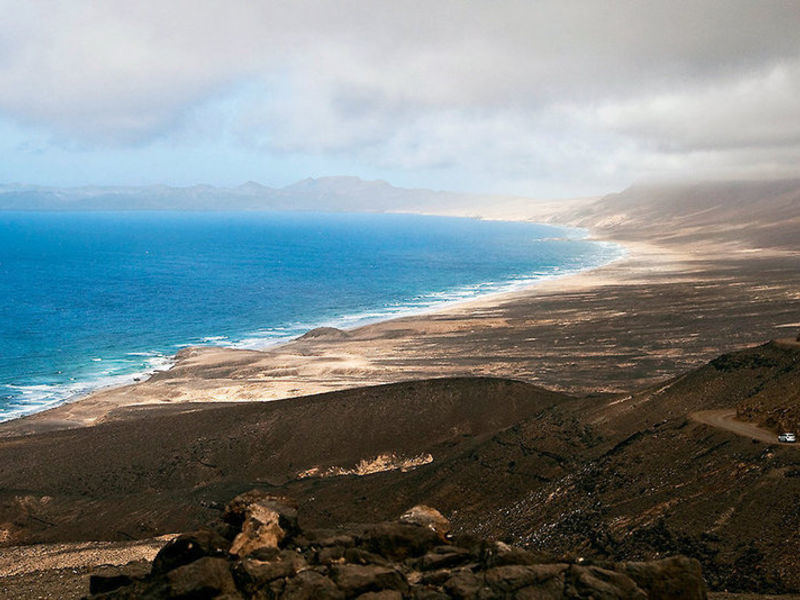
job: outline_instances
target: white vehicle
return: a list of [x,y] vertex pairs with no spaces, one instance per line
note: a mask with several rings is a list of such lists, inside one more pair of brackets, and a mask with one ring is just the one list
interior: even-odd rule
[[778,441],[784,443],[793,443],[797,442],[796,433],[787,432],[786,433],[782,433],[778,435]]

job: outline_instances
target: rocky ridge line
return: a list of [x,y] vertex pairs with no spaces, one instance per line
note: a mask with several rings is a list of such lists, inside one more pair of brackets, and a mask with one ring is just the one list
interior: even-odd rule
[[706,590],[698,561],[679,556],[648,562],[595,563],[562,557],[556,559],[504,544],[470,537],[453,538],[449,533],[449,522],[436,509],[417,505],[395,521],[372,524],[344,524],[335,529],[302,530],[298,524],[296,505],[290,500],[254,489],[231,500],[220,518],[206,528],[178,536],[162,548],[147,571],[140,564],[129,567],[102,569],[90,578],[90,600],[206,599],[233,600],[249,599],[322,600],[436,600],[452,598],[468,600],[528,599],[533,600],[582,599],[611,600],[706,600]]

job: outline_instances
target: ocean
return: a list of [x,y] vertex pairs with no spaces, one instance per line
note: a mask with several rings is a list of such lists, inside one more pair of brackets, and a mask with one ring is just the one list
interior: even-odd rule
[[258,349],[290,339],[318,326],[351,327],[382,319],[430,310],[452,302],[524,287],[537,280],[599,266],[622,255],[620,246],[586,239],[581,230],[527,223],[407,215],[270,212],[124,212],[60,213],[0,212],[0,421],[57,405],[104,386],[125,384],[170,365],[170,358],[181,346],[206,344]]

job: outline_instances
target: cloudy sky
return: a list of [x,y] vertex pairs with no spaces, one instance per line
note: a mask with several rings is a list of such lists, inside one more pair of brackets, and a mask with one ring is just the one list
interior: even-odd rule
[[249,180],[280,186],[304,177],[343,174],[385,179],[397,185],[552,197],[591,194],[620,189],[637,180],[673,178],[751,178],[800,176],[800,0],[638,1],[409,1],[97,0],[0,0],[0,181],[55,185],[160,183],[233,185]]

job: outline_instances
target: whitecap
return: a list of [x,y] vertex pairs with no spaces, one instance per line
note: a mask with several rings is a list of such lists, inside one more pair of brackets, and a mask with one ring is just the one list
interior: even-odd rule
[[[70,377],[69,381],[61,383],[5,384],[4,387],[13,393],[0,404],[0,422],[16,418],[51,408],[87,395],[100,389],[125,385],[146,379],[156,371],[169,369],[174,363],[174,358],[153,352],[145,361],[133,363],[122,360],[105,362],[104,369],[81,379]],[[119,366],[117,371],[105,368],[109,364]]]

